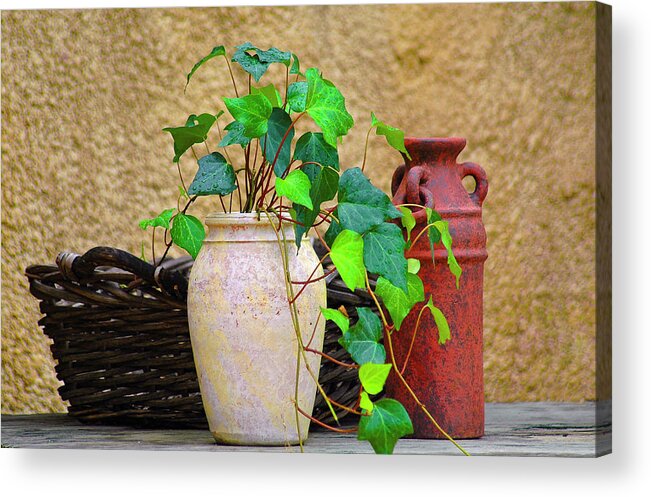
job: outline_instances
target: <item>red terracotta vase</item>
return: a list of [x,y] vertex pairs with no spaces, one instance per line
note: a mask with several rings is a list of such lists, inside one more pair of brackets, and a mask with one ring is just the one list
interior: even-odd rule
[[[423,235],[408,252],[407,257],[420,259],[421,265],[419,275],[424,282],[426,300],[431,293],[434,305],[446,315],[452,338],[443,345],[438,344],[438,332],[430,312],[424,312],[404,375],[409,385],[437,422],[451,437],[459,439],[481,437],[484,433],[483,334],[483,264],[487,257],[486,234],[482,220],[482,205],[488,190],[486,174],[479,165],[470,162],[459,164],[455,161],[467,142],[462,138],[407,138],[404,143],[412,158],[394,172],[392,184],[393,201],[396,205],[410,203],[431,206],[448,222],[453,241],[453,252],[462,270],[459,290],[455,284],[455,278],[448,269],[446,249],[437,243],[433,265],[428,238]],[[396,398],[405,406],[413,422],[415,438],[445,438],[422,411],[396,375],[390,375],[386,390],[389,397]],[[403,364],[411,342],[418,312],[422,305],[417,305],[403,322],[401,329],[392,333],[392,341],[399,368]],[[411,236],[427,225],[425,211],[414,212],[418,224]],[[467,176],[472,176],[476,183],[475,191],[468,193],[461,180]]]

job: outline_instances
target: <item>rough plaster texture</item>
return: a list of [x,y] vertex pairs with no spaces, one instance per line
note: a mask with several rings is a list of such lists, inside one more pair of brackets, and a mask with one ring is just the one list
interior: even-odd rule
[[[63,248],[81,252],[98,245],[113,245],[138,253],[144,237],[136,222],[175,204],[176,184],[170,139],[160,128],[181,123],[189,113],[214,112],[221,106],[217,97],[233,93],[222,62],[205,66],[183,97],[184,76],[195,61],[219,43],[230,47],[247,40],[263,47],[271,45],[298,53],[304,66],[316,66],[340,87],[358,124],[345,140],[341,155],[344,166],[360,165],[370,111],[413,136],[465,136],[469,144],[460,159],[481,163],[489,175],[490,191],[484,209],[489,255],[485,270],[485,376],[487,401],[546,400],[577,401],[595,398],[595,96],[595,8],[593,3],[545,4],[322,6],[283,8],[225,8],[2,12],[2,412],[65,410],[56,392],[57,385],[47,341],[35,323],[40,317],[36,301],[29,295],[23,271],[31,263],[51,263]],[[372,142],[368,160],[372,180],[387,192],[398,157],[379,138]],[[189,176],[193,167],[189,159],[183,166]],[[281,79],[281,71],[270,70],[271,78]],[[206,205],[196,211],[200,216],[212,209]]]

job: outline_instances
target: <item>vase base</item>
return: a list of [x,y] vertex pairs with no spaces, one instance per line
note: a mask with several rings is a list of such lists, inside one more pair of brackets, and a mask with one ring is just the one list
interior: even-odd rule
[[[451,438],[455,440],[465,440],[482,438],[485,435],[483,427],[481,430],[471,430],[456,433],[452,431],[448,432]],[[433,430],[421,431],[416,430],[416,432],[404,438],[417,439],[446,440],[448,438],[437,430],[434,434]]]
[[[292,446],[299,445],[300,441],[297,437],[290,438],[274,436],[266,436],[254,435],[247,433],[225,433],[211,432],[215,441],[219,444],[227,445],[252,446],[275,446],[279,447],[286,446]],[[301,443],[306,443],[307,437],[304,437]]]

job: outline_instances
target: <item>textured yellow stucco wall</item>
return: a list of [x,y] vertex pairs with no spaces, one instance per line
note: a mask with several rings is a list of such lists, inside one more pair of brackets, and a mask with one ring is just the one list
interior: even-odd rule
[[[413,136],[465,136],[469,144],[460,159],[481,163],[489,175],[490,189],[484,210],[489,256],[485,269],[485,372],[487,401],[546,400],[573,401],[595,399],[595,199],[594,176],[595,9],[592,3],[560,4],[519,4],[360,6],[329,7],[26,11],[2,11],[2,412],[28,412],[66,409],[55,391],[58,386],[46,338],[35,324],[40,316],[37,303],[28,293],[24,270],[31,263],[52,263],[58,252],[67,248],[81,253],[96,245],[113,245],[138,253],[144,236],[137,226],[138,220],[175,204],[176,180],[170,140],[160,128],[182,123],[189,113],[216,112],[222,95],[230,96],[232,91],[223,63],[216,62],[198,72],[185,97],[182,92],[184,76],[196,61],[218,43],[231,47],[247,40],[265,48],[271,45],[298,53],[304,67],[316,66],[341,89],[357,125],[344,142],[341,157],[344,165],[360,165],[370,111]],[[369,149],[369,172],[375,184],[389,192],[390,175],[400,159],[378,138]],[[190,160],[184,166],[190,176]]]

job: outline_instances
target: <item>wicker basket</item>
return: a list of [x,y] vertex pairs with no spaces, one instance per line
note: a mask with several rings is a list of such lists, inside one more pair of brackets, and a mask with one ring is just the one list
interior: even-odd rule
[[[57,377],[64,384],[58,389],[62,399],[69,402],[68,414],[89,423],[202,428],[207,426],[198,385],[189,336],[186,306],[187,280],[193,261],[188,257],[167,260],[155,267],[124,251],[107,247],[95,247],[82,256],[70,253],[59,254],[56,265],[32,265],[26,271],[32,295],[40,300],[40,311],[45,315],[39,322],[44,332],[53,342],[51,349],[55,360]],[[358,397],[359,385],[356,371],[322,360],[319,380],[327,394],[341,404],[352,407]],[[327,277],[328,306],[335,308],[344,305],[351,316],[355,316],[355,306],[371,306],[370,296],[364,291],[350,292],[335,271]],[[353,362],[337,341],[341,333],[332,322],[327,322],[324,352],[341,361]],[[317,395],[314,417],[332,423],[332,417],[321,396]],[[347,411],[337,409],[339,419],[346,417]],[[315,248],[321,257],[325,252],[317,242]],[[324,262],[327,271],[332,266],[327,258]]]

